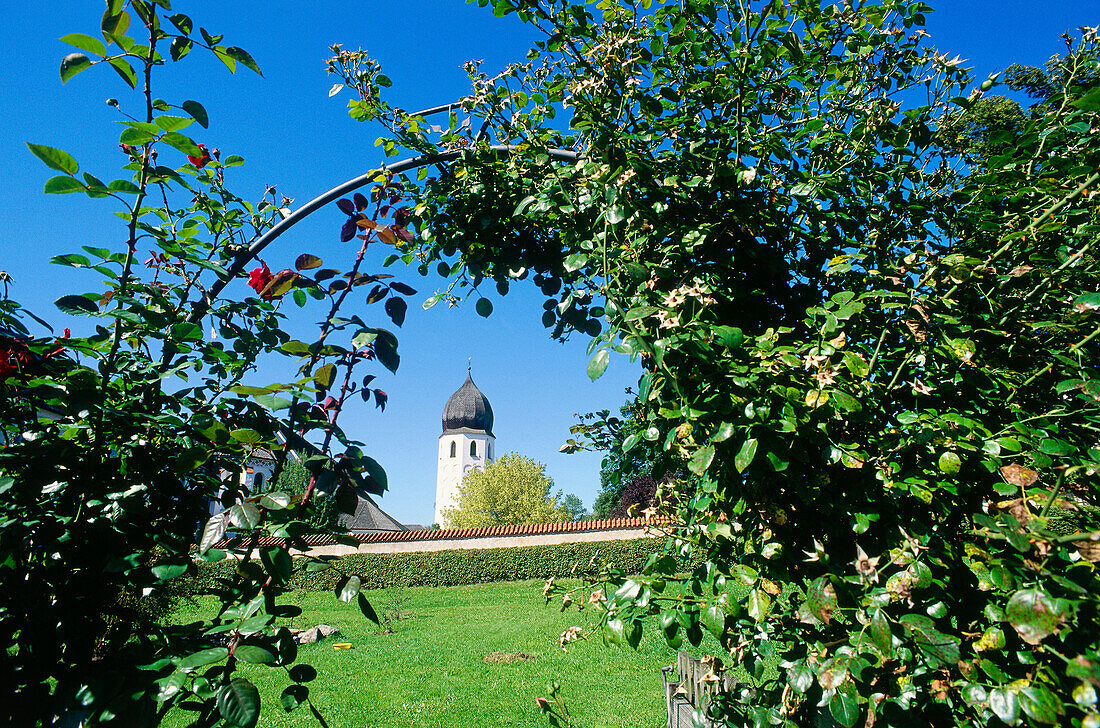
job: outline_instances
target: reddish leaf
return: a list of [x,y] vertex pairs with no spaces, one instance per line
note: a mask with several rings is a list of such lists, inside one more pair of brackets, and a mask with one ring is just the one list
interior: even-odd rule
[[261,296],[273,298],[277,298],[288,292],[293,286],[299,276],[295,271],[288,269],[284,269],[274,275],[270,282],[259,292]]
[[1029,487],[1037,481],[1038,477],[1037,472],[1021,465],[1014,463],[1001,467],[1000,472],[1007,482],[1019,487],[1024,488]]
[[349,216],[353,216],[355,213],[355,207],[351,200],[345,199],[339,199],[336,203],[340,210]]
[[397,244],[397,239],[393,232],[388,228],[381,228],[377,230],[377,234],[380,240],[387,245],[393,246]]
[[310,254],[302,254],[296,259],[295,268],[300,271],[321,267],[323,261],[317,256]]

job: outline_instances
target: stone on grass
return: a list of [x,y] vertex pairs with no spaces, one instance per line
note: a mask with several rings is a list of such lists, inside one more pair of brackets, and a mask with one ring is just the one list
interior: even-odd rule
[[305,630],[291,629],[290,631],[296,643],[301,644],[310,644],[315,643],[324,638],[339,633],[338,629],[329,625],[324,624],[320,624],[316,626]]

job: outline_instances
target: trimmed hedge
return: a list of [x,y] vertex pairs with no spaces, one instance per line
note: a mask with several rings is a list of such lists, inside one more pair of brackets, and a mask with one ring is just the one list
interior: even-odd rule
[[[358,575],[367,589],[383,588],[391,586],[453,586],[502,581],[514,581],[583,575],[606,563],[626,573],[639,573],[651,555],[663,545],[662,539],[640,538],[625,541],[587,542],[488,549],[459,549],[442,551],[380,554],[372,553],[357,553],[338,558],[333,563],[334,567],[321,571],[307,571],[305,565],[307,560],[301,557],[295,558],[295,569],[288,586],[291,590],[332,591],[343,575]],[[230,559],[214,563],[198,562],[196,575],[181,578],[177,588],[186,593],[195,594],[217,588],[217,580],[232,577],[237,561]]]

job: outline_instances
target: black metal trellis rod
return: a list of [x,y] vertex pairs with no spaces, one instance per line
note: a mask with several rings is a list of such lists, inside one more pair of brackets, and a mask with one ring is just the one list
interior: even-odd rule
[[[376,180],[380,173],[402,173],[424,166],[441,164],[455,160],[468,150],[463,149],[411,157],[370,171],[332,188],[291,213],[250,244],[248,250],[237,256],[227,270],[226,276],[213,285],[207,295],[207,305],[192,313],[191,320],[196,321],[205,315],[207,307],[228,283],[236,278],[252,260],[276,239],[299,222],[326,205]],[[546,152],[550,158],[560,161],[577,161],[581,155],[576,151],[561,149],[551,149]],[[412,117],[424,117],[458,108],[461,104],[454,103],[426,109],[409,115]],[[515,145],[490,145],[488,151],[507,156],[519,148]]]

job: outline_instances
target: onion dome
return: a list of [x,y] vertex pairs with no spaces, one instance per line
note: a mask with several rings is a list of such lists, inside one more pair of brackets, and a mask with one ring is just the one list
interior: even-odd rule
[[471,431],[482,432],[491,436],[494,418],[491,406],[487,398],[476,386],[469,373],[464,383],[448,400],[443,411],[442,422],[444,434],[454,431]]

